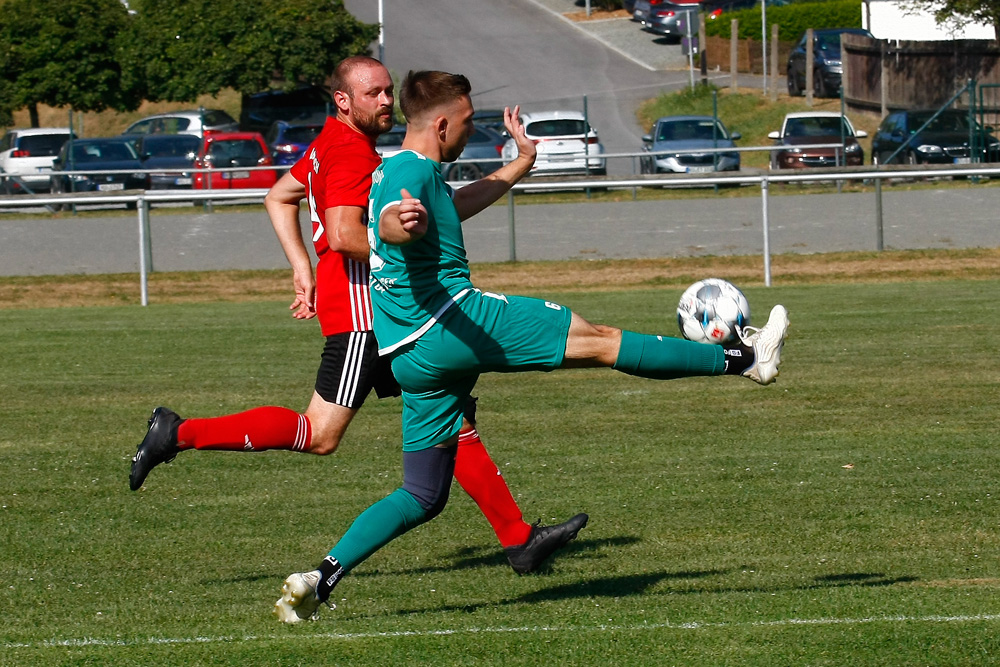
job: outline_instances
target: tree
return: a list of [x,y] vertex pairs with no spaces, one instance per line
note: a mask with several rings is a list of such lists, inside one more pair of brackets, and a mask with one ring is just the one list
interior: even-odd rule
[[291,88],[300,83],[323,84],[337,62],[346,56],[369,52],[369,44],[377,37],[377,26],[361,23],[348,13],[340,0],[132,0],[131,5],[139,17],[133,26],[125,77],[127,86],[143,88],[146,98],[152,100],[191,101],[201,94],[216,94],[226,86],[243,93],[253,93],[274,86]]
[[109,108],[124,110],[136,108],[142,98],[121,85],[122,74],[120,36],[131,18],[120,0],[7,0],[3,4],[4,21],[0,28],[0,92],[4,101],[0,106],[0,112],[28,107],[32,127],[38,127],[37,105],[68,106],[81,111],[97,111]]
[[951,23],[961,25],[969,23],[980,23],[994,26],[995,35],[994,39],[1000,41],[1000,0],[905,0],[901,3],[906,9],[912,12],[932,11],[938,24],[947,24]]

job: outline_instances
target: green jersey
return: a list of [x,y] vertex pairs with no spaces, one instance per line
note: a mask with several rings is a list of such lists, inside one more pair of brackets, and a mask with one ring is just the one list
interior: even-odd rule
[[[404,151],[385,160],[373,174],[369,205],[368,237],[370,248],[370,283],[374,330],[381,354],[386,354],[421,337],[449,307],[473,289],[459,216],[452,200],[455,191],[441,178],[441,164],[412,151]],[[402,188],[421,201],[428,213],[427,233],[415,243],[400,246],[385,243],[379,237],[379,217],[386,208],[402,200]]]

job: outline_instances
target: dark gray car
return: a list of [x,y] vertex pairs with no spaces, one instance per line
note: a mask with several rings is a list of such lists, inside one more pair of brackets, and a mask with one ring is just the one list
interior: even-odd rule
[[475,181],[491,173],[502,166],[501,153],[506,138],[498,132],[488,127],[477,125],[473,134],[460,156],[457,162],[444,165],[441,173],[445,179],[451,181]]

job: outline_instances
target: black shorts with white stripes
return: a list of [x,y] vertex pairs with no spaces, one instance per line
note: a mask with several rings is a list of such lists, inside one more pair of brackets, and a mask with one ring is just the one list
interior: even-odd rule
[[349,332],[327,336],[315,385],[316,392],[328,402],[354,409],[360,408],[373,388],[379,398],[401,395],[400,388],[392,373],[390,357],[379,357],[377,343],[372,331],[362,332]]

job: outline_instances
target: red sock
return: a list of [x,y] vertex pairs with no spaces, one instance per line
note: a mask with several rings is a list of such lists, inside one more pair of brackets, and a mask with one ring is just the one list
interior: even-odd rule
[[242,413],[212,418],[184,420],[178,428],[178,447],[183,450],[192,448],[211,450],[256,451],[275,449],[307,451],[311,437],[311,424],[306,416],[283,407],[259,407]]
[[461,431],[459,437],[454,476],[465,491],[471,496],[490,523],[503,547],[520,545],[527,541],[531,527],[523,521],[522,514],[499,470],[488,454],[475,428]]

